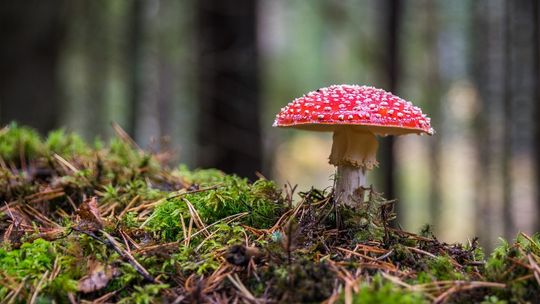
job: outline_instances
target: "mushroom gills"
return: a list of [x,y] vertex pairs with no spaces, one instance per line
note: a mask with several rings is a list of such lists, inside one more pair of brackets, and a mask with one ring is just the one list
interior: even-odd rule
[[356,168],[363,168],[369,170],[378,165],[376,158],[376,154],[378,147],[378,142],[375,135],[370,132],[362,130],[356,130],[350,127],[345,127],[334,130],[333,141],[331,153],[329,157],[329,163],[336,166],[340,166],[347,165]]

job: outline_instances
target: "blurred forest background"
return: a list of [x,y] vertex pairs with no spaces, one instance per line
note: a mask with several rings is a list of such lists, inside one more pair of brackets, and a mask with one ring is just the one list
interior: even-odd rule
[[110,121],[118,122],[141,145],[151,150],[172,149],[177,152],[176,163],[184,163],[192,167],[215,167],[252,178],[258,172],[281,183],[298,184],[300,190],[329,187],[334,169],[327,162],[331,144],[331,134],[271,128],[274,116],[287,102],[309,91],[333,84],[368,84],[389,90],[421,107],[430,116],[437,135],[430,137],[409,136],[385,139],[378,157],[382,166],[370,175],[370,181],[390,198],[398,198],[400,222],[403,228],[418,231],[425,222],[434,225],[436,234],[445,241],[463,241],[478,235],[484,247],[491,248],[500,236],[511,237],[521,230],[529,233],[540,230],[539,160],[540,102],[539,2],[535,0],[362,0],[187,0],[183,1],[163,0],[21,0],[0,3],[0,123],[14,121],[32,126],[45,135],[51,129],[60,127],[79,132],[89,139],[115,136]]

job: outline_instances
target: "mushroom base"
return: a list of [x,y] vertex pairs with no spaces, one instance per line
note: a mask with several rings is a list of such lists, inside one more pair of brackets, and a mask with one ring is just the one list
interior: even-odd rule
[[360,131],[349,128],[341,128],[334,131],[332,150],[329,159],[329,163],[336,166],[341,166],[346,165],[357,168],[363,168],[369,170],[378,165],[376,158],[376,154],[378,147],[378,142],[374,134],[364,131]]
[[344,204],[351,207],[359,206],[363,202],[362,188],[366,183],[366,169],[353,167],[349,165],[340,165],[337,169],[337,177],[334,191],[336,199],[340,204]]

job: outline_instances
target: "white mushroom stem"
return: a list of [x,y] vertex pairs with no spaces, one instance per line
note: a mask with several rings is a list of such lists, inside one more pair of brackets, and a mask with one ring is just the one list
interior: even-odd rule
[[344,204],[350,206],[358,206],[362,201],[362,195],[361,187],[366,185],[366,172],[379,164],[376,160],[376,154],[378,147],[378,142],[374,134],[370,132],[356,130],[352,127],[342,127],[334,131],[332,150],[329,160],[330,164],[337,166],[337,176],[335,186],[335,194],[340,204]]
[[337,178],[335,184],[335,193],[337,200],[340,204],[344,204],[352,207],[357,206],[362,203],[363,197],[363,192],[361,187],[365,186],[367,178],[366,177],[366,170],[362,168],[356,168],[351,166],[345,165],[339,165],[337,172]]

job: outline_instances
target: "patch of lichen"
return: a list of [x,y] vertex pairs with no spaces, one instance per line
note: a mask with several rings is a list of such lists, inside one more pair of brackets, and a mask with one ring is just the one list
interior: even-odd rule
[[468,301],[483,303],[535,302],[539,293],[540,236],[520,234],[512,244],[505,241],[486,259],[475,241],[465,245],[439,242],[426,226],[418,235],[393,228],[393,204],[372,189],[365,189],[362,208],[342,207],[330,192],[314,189],[300,194],[300,199],[295,202],[290,188],[281,189],[272,181],[261,179],[254,182],[213,169],[191,170],[184,166],[167,167],[167,153],[153,154],[141,150],[122,134],[108,143],[87,144],[76,135],[60,130],[42,138],[33,130],[12,124],[0,131],[0,237],[0,299],[15,302],[65,302],[68,297],[78,302],[104,299],[108,302],[129,303],[192,302],[256,302],[291,302],[422,303],[434,301],[453,303]]

